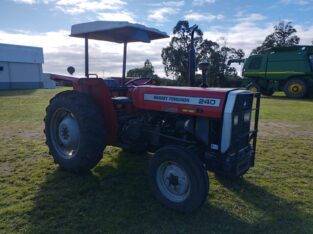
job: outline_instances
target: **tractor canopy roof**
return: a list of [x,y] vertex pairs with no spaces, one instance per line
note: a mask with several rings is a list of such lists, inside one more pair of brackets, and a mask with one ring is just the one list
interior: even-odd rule
[[164,32],[162,32],[154,28],[147,27],[143,25],[139,24],[130,23],[125,21],[95,21],[86,23],[76,24],[71,27],[71,35],[69,36],[75,37],[92,39],[119,43],[138,42],[144,42],[148,43],[152,40],[165,38],[170,37]]

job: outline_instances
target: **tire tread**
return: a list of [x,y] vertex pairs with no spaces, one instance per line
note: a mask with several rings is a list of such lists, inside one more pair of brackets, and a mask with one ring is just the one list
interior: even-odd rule
[[[45,124],[45,134],[48,147],[56,163],[60,165],[60,167],[66,170],[78,173],[85,173],[95,166],[101,159],[106,145],[106,136],[104,122],[101,112],[91,98],[91,97],[85,94],[70,90],[59,93],[52,98],[46,109],[46,116],[44,120]],[[81,139],[83,139],[82,145],[79,149],[72,163],[60,157],[54,147],[51,141],[49,125],[53,114],[56,109],[63,106],[64,106],[74,112],[75,115],[78,120],[80,128]]]

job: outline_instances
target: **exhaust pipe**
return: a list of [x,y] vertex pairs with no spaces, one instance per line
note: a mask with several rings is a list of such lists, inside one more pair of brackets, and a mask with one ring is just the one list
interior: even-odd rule
[[195,53],[194,38],[194,34],[196,29],[198,29],[198,25],[195,25],[190,28],[189,27],[191,38],[189,54],[189,84],[191,87],[195,86],[195,72],[196,64]]
[[207,78],[207,72],[209,68],[209,64],[210,65],[208,61],[206,60],[202,60],[199,65],[199,68],[202,72],[202,82],[201,87],[205,88],[208,87]]

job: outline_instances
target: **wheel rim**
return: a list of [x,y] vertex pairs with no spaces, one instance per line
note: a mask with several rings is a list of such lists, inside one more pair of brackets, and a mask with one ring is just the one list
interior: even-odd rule
[[169,200],[173,202],[182,202],[187,199],[190,193],[190,179],[185,169],[180,165],[175,162],[174,162],[166,161],[168,162],[164,162],[158,167],[157,174],[157,183],[160,190],[163,195],[164,196]]
[[69,159],[74,158],[78,150],[80,141],[80,131],[78,122],[75,116],[68,110],[64,108],[60,108],[54,112],[51,119],[50,130],[51,135],[52,143],[54,147],[60,156],[65,159]]
[[288,90],[291,94],[296,95],[298,95],[302,93],[304,89],[304,86],[299,83],[295,82],[293,83],[288,86]]

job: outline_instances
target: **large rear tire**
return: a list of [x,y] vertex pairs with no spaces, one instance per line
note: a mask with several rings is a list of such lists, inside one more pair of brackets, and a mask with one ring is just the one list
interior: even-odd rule
[[286,96],[290,98],[294,98],[298,99],[306,97],[308,93],[308,86],[304,79],[298,78],[292,78],[287,81],[284,86],[284,92]]
[[185,148],[180,146],[165,146],[157,151],[150,162],[150,178],[153,192],[157,199],[167,206],[175,210],[188,213],[193,211],[200,207],[205,201],[208,193],[209,183],[207,172],[197,156],[192,154],[192,152]]
[[93,101],[88,95],[80,93],[76,91],[66,91],[58,94],[51,100],[49,105],[46,109],[45,126],[46,143],[49,148],[49,153],[53,156],[55,163],[59,164],[60,167],[68,171],[79,173],[86,173],[100,161],[103,155],[103,152],[106,146],[106,135],[103,118],[98,108]]

